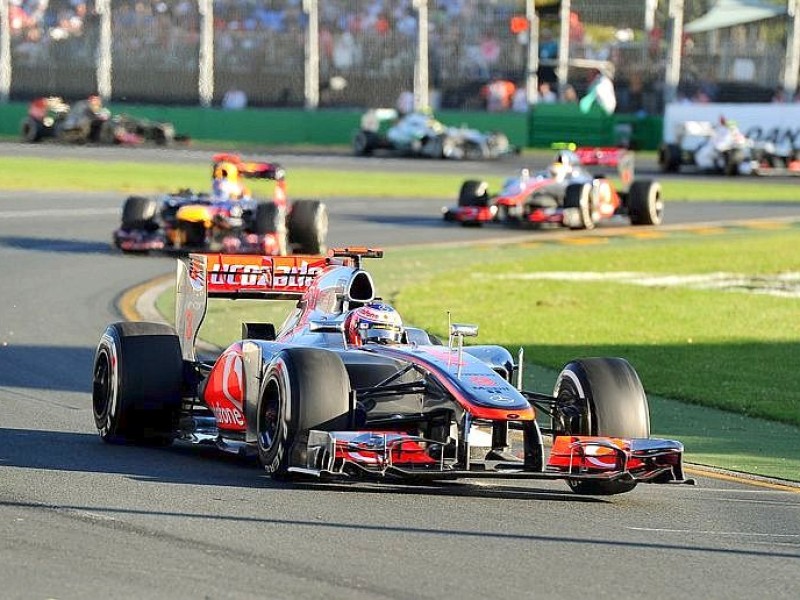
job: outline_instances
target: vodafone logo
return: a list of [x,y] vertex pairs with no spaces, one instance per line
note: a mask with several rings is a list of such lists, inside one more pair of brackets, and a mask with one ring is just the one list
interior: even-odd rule
[[310,286],[314,279],[322,270],[319,266],[309,267],[308,263],[304,261],[300,265],[294,266],[285,266],[279,265],[275,267],[275,275],[273,285],[275,288],[284,287],[300,287],[302,288]]

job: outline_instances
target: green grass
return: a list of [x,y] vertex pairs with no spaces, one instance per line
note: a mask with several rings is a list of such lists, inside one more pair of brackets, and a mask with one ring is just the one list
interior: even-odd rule
[[[694,290],[678,287],[643,287],[619,283],[526,280],[513,277],[543,271],[632,271],[659,274],[700,274],[721,271],[750,275],[800,271],[800,254],[786,250],[797,247],[800,233],[796,225],[780,231],[756,231],[730,227],[713,236],[683,233],[646,241],[623,236],[592,246],[573,246],[557,242],[459,247],[417,247],[387,252],[386,259],[366,263],[382,296],[397,306],[406,321],[444,336],[448,309],[454,321],[478,323],[481,329],[477,343],[499,343],[515,352],[519,346],[525,348],[529,388],[549,393],[558,370],[569,360],[583,356],[624,356],[637,368],[650,399],[654,434],[684,441],[690,462],[800,481],[800,386],[795,366],[800,355],[800,310],[797,299],[728,291]],[[237,338],[241,320],[271,320],[279,324],[290,305],[271,313],[254,304],[213,302],[202,337],[223,346]],[[171,292],[158,299],[162,313],[173,314]]]
[[[15,157],[5,157],[0,162],[0,189],[25,189],[81,191],[110,191],[145,194],[170,191],[187,187],[203,191],[209,187],[209,165],[168,164]],[[324,198],[347,197],[419,198],[454,199],[464,179],[463,175],[425,174],[396,171],[347,171],[299,168],[289,171],[287,178],[290,197],[319,197]],[[718,181],[672,180],[662,183],[666,201],[714,201],[723,200],[756,201],[800,201],[797,185],[746,178],[722,179]],[[250,181],[254,195],[271,195],[272,184],[261,181]],[[489,177],[490,189],[497,190],[505,177]],[[508,176],[514,175],[510,168]]]

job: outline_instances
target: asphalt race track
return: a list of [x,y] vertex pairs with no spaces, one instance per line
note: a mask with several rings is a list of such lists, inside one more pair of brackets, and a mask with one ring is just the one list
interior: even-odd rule
[[[273,483],[252,463],[185,446],[162,449],[105,446],[95,434],[90,403],[93,350],[104,325],[120,318],[114,302],[125,289],[174,269],[173,258],[123,256],[109,249],[110,232],[117,225],[122,198],[116,194],[0,193],[0,597],[7,598],[349,598],[607,598],[796,598],[800,556],[800,492],[789,488],[698,476],[698,486],[640,486],[630,494],[609,498],[576,497],[563,482],[469,481],[420,487]],[[440,220],[440,201],[400,201],[331,200],[331,243],[393,246],[426,241],[455,242],[501,236],[544,236],[552,233],[452,228]],[[760,206],[710,203],[701,205],[666,205],[667,226],[760,217],[800,217],[800,205]],[[316,164],[313,156],[286,156],[297,163]],[[425,161],[399,161],[405,169]]]

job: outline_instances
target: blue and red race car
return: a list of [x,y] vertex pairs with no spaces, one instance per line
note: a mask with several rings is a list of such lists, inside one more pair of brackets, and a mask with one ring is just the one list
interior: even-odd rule
[[[113,244],[124,252],[173,251],[216,251],[276,255],[285,255],[291,251],[318,254],[326,250],[328,215],[326,205],[318,200],[298,200],[288,203],[284,168],[275,163],[244,161],[237,154],[214,154],[212,161],[212,192],[198,193],[188,189],[169,194],[158,199],[132,195],[124,203],[120,226],[113,234]],[[243,183],[246,178],[275,180],[272,200],[257,200]]]
[[[522,389],[523,356],[496,345],[466,345],[464,340],[477,335],[477,325],[451,324],[446,345],[424,330],[405,326],[396,310],[379,300],[370,274],[361,267],[362,259],[382,256],[382,250],[352,248],[332,251],[328,256],[271,256],[195,254],[179,260],[175,327],[158,323],[121,322],[109,325],[100,339],[94,359],[93,398],[94,421],[101,438],[109,443],[168,444],[176,440],[213,446],[238,455],[254,455],[274,478],[310,477],[322,479],[441,480],[460,478],[523,478],[563,480],[578,494],[610,495],[630,492],[640,483],[685,483],[681,442],[651,438],[648,401],[635,369],[623,358],[584,358],[571,361],[561,371],[552,395]],[[197,356],[195,344],[210,298],[290,300],[296,307],[279,329],[270,323],[244,323],[241,337],[212,361]]]
[[[664,205],[660,183],[654,181],[633,179],[633,155],[627,150],[619,148],[576,148],[569,146],[559,151],[554,161],[547,169],[533,173],[524,168],[517,176],[507,179],[498,194],[490,194],[486,181],[468,180],[462,184],[456,206],[443,208],[444,220],[460,223],[465,226],[479,226],[485,223],[499,222],[508,225],[561,225],[574,229],[594,229],[599,222],[619,215],[627,217],[633,225],[658,225],[662,222]],[[594,174],[584,167],[617,168],[622,184],[620,188],[607,176]]]

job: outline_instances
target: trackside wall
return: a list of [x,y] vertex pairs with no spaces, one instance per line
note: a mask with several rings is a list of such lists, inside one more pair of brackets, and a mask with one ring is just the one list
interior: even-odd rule
[[[155,105],[132,105],[113,103],[108,106],[115,113],[128,113],[135,116],[174,123],[177,131],[197,140],[240,143],[288,145],[297,144],[326,145],[347,145],[358,128],[363,109],[351,109],[307,111],[296,109],[247,109],[239,111],[228,111],[217,108],[179,107]],[[619,125],[629,123],[633,129],[632,137],[638,149],[656,149],[660,141],[663,121],[659,118],[638,119],[625,115],[604,116],[601,112],[583,115],[575,105],[542,105],[534,108],[529,115],[517,113],[490,113],[482,111],[440,111],[435,114],[445,124],[457,126],[464,124],[477,129],[504,131],[514,145],[525,147],[548,147],[555,142],[574,142],[584,145],[612,145],[619,137]],[[17,136],[27,108],[27,103],[0,104],[0,135]]]

